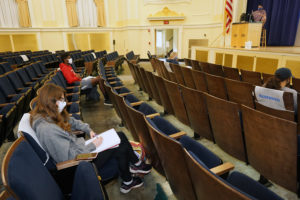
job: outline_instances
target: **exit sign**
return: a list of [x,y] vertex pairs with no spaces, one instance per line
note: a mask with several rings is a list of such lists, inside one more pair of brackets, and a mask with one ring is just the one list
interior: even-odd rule
[[164,24],[169,24],[169,21],[168,20],[164,20]]

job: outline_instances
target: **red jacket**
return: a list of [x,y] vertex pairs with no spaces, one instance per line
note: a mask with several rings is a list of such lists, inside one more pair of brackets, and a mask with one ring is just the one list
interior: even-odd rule
[[71,84],[77,81],[82,81],[80,80],[82,79],[77,77],[75,72],[74,72],[72,67],[70,65],[62,63],[59,64],[60,69],[62,72],[64,76],[67,81],[68,84]]

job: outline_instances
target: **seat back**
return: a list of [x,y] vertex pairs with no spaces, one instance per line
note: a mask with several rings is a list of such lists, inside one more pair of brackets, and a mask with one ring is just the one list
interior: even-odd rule
[[6,96],[7,98],[10,95],[16,94],[16,92],[14,88],[10,82],[7,76],[5,75],[1,75],[0,78],[0,89]]
[[261,73],[262,75],[263,83],[266,83],[268,79],[274,76],[275,75],[265,73]]
[[163,108],[164,106],[165,113],[174,114],[174,111],[171,103],[170,98],[168,95],[166,88],[165,84],[164,86],[164,81],[162,77],[158,76],[153,74],[153,76],[156,87],[158,90],[159,95],[162,102]]
[[155,84],[152,72],[146,71],[145,71],[147,79],[149,83],[152,94],[155,101],[160,105],[162,105],[162,101],[161,101],[159,93],[157,88]]
[[[3,164],[3,184],[15,198],[22,199],[30,199],[34,200],[45,199],[45,200],[49,199],[64,199],[62,192],[49,172],[43,165],[41,161],[36,154],[29,144],[25,141],[23,137],[21,137],[15,141],[8,151],[4,159]],[[28,184],[28,180],[30,180],[30,184]]]
[[299,94],[300,92],[300,79],[298,78],[293,77],[292,79],[293,89],[295,89]]
[[235,103],[218,98],[211,95],[206,94],[206,100],[209,117],[211,124],[215,141],[223,150],[231,155],[236,158],[243,161],[247,161],[246,154],[242,132],[240,111],[239,109],[239,105]]
[[[136,84],[137,82],[138,84],[138,82],[135,71],[133,67],[133,64],[131,62],[127,61],[127,63],[131,72],[131,74]],[[99,64],[100,67],[100,63],[103,67],[101,67],[102,70],[104,66],[103,65],[102,61],[100,61]]]
[[195,158],[186,150],[184,150],[185,154],[185,158],[190,175],[195,192],[198,199],[205,199],[209,200],[222,199],[248,200],[252,199],[252,198],[238,191],[221,178],[216,175],[209,170],[200,160]]
[[197,89],[196,88],[193,78],[192,74],[192,70],[190,68],[186,67],[181,67],[181,70],[183,77],[185,85],[186,86],[193,89]]
[[141,81],[142,78],[138,68],[138,65],[134,64],[132,64],[132,66],[136,76],[138,85],[139,85],[139,88],[143,90],[144,88],[144,86],[142,80]]
[[183,149],[180,143],[172,139],[151,126],[151,124],[147,121],[150,133],[159,154],[160,159],[162,163],[166,176],[173,192],[178,199],[187,199],[192,200],[196,199],[194,190],[193,189],[190,175],[189,175],[186,164],[184,161],[184,154]]
[[213,141],[213,136],[212,132],[208,115],[206,102],[204,93],[193,89],[182,86],[180,86],[182,93],[183,98],[190,123],[191,128],[195,131],[194,132],[212,141]]
[[144,79],[143,81],[143,76],[140,68],[141,68],[139,65],[135,65],[136,69],[136,74],[137,72],[138,77],[140,77],[140,83],[141,85],[140,86],[143,91],[147,93],[147,89],[145,83]]
[[210,63],[209,65],[210,71],[211,74],[214,75],[224,77],[224,73],[223,70],[222,65],[219,65]]
[[255,95],[257,102],[265,106],[271,107],[271,108],[279,110],[289,110],[294,111],[294,103],[293,94],[288,92],[286,92],[279,90],[272,89],[256,86],[255,89]]
[[295,119],[295,113],[294,111],[284,110],[279,110],[268,107],[261,104],[256,101],[255,102],[255,106],[256,110],[263,112],[267,114],[271,115],[284,119],[291,121],[294,121]]
[[176,80],[176,81],[178,84],[185,85],[185,83],[183,75],[181,69],[182,67],[180,65],[174,64],[169,64],[173,67],[171,67],[173,70],[175,74]]
[[152,90],[151,89],[150,84],[146,75],[145,69],[142,67],[139,68],[142,76],[142,80],[143,80],[146,90],[146,91],[150,98],[153,98]]
[[225,78],[209,74],[205,74],[206,78],[207,85],[208,91],[208,93],[212,95],[223,99],[226,100],[228,99],[227,94],[227,92],[224,79]]
[[243,124],[248,157],[249,163],[261,174],[268,179],[289,190],[296,192],[297,190],[297,124],[293,122],[275,117],[247,107],[242,105]]
[[10,71],[14,71],[13,70],[11,66],[8,62],[2,62],[4,63],[0,63],[0,67],[4,70],[5,73]]
[[229,67],[223,66],[224,77],[230,79],[240,81],[241,79],[239,74],[239,70],[236,68]]
[[[195,60],[191,60],[191,64],[193,70],[202,71],[202,69],[199,63],[199,61]],[[190,66],[191,65],[186,65],[186,66]]]
[[205,73],[201,71],[193,70],[192,71],[192,75],[196,89],[203,92],[208,92],[206,79],[205,77]]
[[168,96],[170,97],[170,101],[172,105],[175,115],[179,120],[180,121],[185,124],[188,125],[190,124],[189,121],[186,110],[185,105],[182,98],[180,90],[177,83],[172,82],[164,79],[164,84],[166,88]]
[[185,65],[188,66],[192,66],[192,60],[187,58],[184,58]]
[[135,129],[140,141],[144,148],[148,159],[149,158],[150,158],[151,164],[159,173],[164,174],[162,166],[158,156],[158,154],[151,137],[147,126],[144,117],[145,115],[141,112],[136,109],[136,107],[132,107],[128,101],[124,100],[124,103],[128,112],[131,121],[134,126]]
[[244,70],[241,69],[240,72],[241,70],[241,77],[242,81],[247,82],[254,85],[261,86],[262,84],[261,74],[260,72],[256,72]]
[[229,101],[231,101],[239,104],[243,104],[252,108],[254,108],[254,104],[253,95],[254,87],[252,84],[245,82],[238,81],[225,78],[225,80],[227,91]]
[[171,78],[170,78],[168,70],[166,68],[164,61],[162,61],[158,60],[160,70],[163,77],[164,78],[168,80],[171,80]]

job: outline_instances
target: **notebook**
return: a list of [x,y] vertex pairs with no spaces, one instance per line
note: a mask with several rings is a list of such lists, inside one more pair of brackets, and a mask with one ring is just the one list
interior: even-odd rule
[[101,136],[103,139],[102,143],[98,148],[97,146],[96,150],[92,151],[92,153],[96,153],[104,151],[108,149],[115,148],[119,145],[121,141],[115,129],[110,129],[98,135],[97,136],[86,141],[85,140],[85,145],[87,145],[97,138]]

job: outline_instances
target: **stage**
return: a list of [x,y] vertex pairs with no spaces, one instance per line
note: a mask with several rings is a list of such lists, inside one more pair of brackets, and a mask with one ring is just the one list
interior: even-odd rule
[[272,74],[280,67],[289,67],[292,71],[293,75],[300,78],[300,47],[265,47],[248,49],[242,48],[215,47],[208,47],[192,46],[191,58],[196,60],[218,64],[225,66],[248,70],[251,71],[257,71]]

